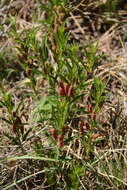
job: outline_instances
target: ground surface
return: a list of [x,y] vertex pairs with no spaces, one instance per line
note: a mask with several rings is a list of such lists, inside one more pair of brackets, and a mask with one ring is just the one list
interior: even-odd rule
[[[51,128],[51,124],[47,121],[38,121],[38,114],[34,115],[38,107],[38,102],[46,95],[50,95],[49,84],[46,78],[40,74],[41,70],[41,66],[37,57],[38,52],[28,50],[29,58],[34,60],[34,65],[32,69],[39,70],[35,76],[37,90],[32,86],[29,75],[32,66],[22,66],[22,57],[19,56],[24,53],[20,45],[19,38],[27,41],[28,37],[24,32],[35,27],[38,31],[35,35],[40,44],[47,31],[43,22],[46,18],[46,11],[42,10],[38,0],[8,0],[10,1],[1,0],[0,5],[0,72],[1,84],[0,101],[8,103],[5,108],[1,102],[0,109],[0,189],[54,189],[95,189],[99,190],[106,189],[119,189],[123,190],[127,188],[127,132],[126,134],[127,122],[126,120],[127,116],[127,5],[125,1],[105,0],[69,1],[69,10],[66,16],[66,30],[70,36],[69,43],[76,43],[81,44],[80,60],[87,62],[86,57],[82,54],[83,50],[89,46],[90,40],[94,46],[97,44],[97,51],[105,55],[99,61],[97,67],[93,70],[94,76],[98,77],[107,84],[104,94],[106,98],[105,102],[101,108],[101,110],[97,116],[97,120],[99,127],[93,130],[95,134],[99,134],[102,138],[101,144],[99,141],[93,143],[89,156],[86,152],[89,141],[84,146],[82,138],[78,139],[77,137],[71,141],[67,142],[60,153],[59,160],[66,156],[65,160],[57,165],[57,162],[49,163],[47,158],[58,159],[58,152],[52,153],[56,147],[51,146],[48,135],[44,133],[47,126]],[[14,116],[14,110],[12,116],[8,109],[12,100],[14,105],[18,105],[23,99],[23,104],[20,109],[20,115],[22,119],[22,123],[25,123],[25,131],[31,129],[25,141],[19,144],[14,142],[10,137],[15,137],[14,130],[14,125],[5,120],[12,121]],[[46,62],[50,60],[53,65],[55,62],[54,43],[52,35],[50,36],[51,46],[50,46]],[[72,134],[77,135],[77,130],[69,115],[68,124]],[[64,22],[58,7],[58,12],[57,17],[60,25]],[[25,158],[19,159],[16,157],[24,155],[31,156],[31,159]],[[47,160],[35,159],[38,155],[46,158]],[[83,104],[88,98],[87,94],[82,101],[78,104]],[[91,76],[87,81],[89,83],[94,80]],[[12,97],[11,101],[8,97],[8,93]],[[9,160],[9,158],[14,157],[18,159]],[[89,86],[85,92],[93,87]],[[84,170],[80,169],[83,164]],[[21,36],[17,38],[19,32]],[[48,1],[43,2],[48,4]],[[17,106],[14,106],[15,111]]]

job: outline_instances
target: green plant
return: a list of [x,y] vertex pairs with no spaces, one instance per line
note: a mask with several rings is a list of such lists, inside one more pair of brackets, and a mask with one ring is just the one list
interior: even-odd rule
[[105,4],[103,5],[104,7],[105,12],[106,11],[113,12],[117,10],[118,8],[119,2],[121,1],[115,0],[107,0]]
[[[124,179],[126,178],[126,156],[125,152],[126,148],[126,123],[121,115],[122,110],[114,107],[106,110],[109,118],[103,122],[100,118],[103,117],[103,111],[106,101],[106,92],[109,80],[104,82],[98,70],[102,65],[100,65],[103,55],[98,49],[99,43],[90,41],[86,48],[72,39],[71,32],[68,32],[67,23],[70,16],[70,12],[77,15],[73,18],[76,23],[78,10],[83,6],[87,7],[85,3],[82,6],[82,1],[76,2],[77,6],[72,9],[74,3],[69,1],[50,0],[44,1],[37,1],[43,13],[44,19],[34,19],[33,24],[24,29],[18,28],[17,20],[11,16],[9,17],[10,29],[8,36],[11,40],[13,44],[13,51],[2,52],[0,56],[0,71],[3,71],[0,77],[1,82],[0,85],[0,106],[3,115],[0,118],[9,129],[8,134],[5,130],[4,134],[10,141],[12,145],[17,145],[22,152],[20,156],[11,155],[6,159],[2,158],[2,162],[14,162],[14,173],[10,178],[16,182],[8,185],[4,184],[3,189],[18,188],[18,184],[21,189],[29,189],[33,188],[74,190],[87,189],[123,189],[127,185]],[[100,7],[107,11],[116,11],[118,1],[106,1],[104,7]],[[24,123],[23,112],[25,108],[25,114],[29,110],[30,117],[25,119],[31,123]],[[88,11],[92,4],[96,5],[95,9],[99,10],[98,6],[96,1],[88,5]],[[21,91],[20,93],[8,90],[8,86]],[[24,129],[26,124],[31,127],[27,130]],[[91,19],[94,13],[90,13],[89,18]],[[16,73],[16,77],[12,77],[14,73]],[[107,73],[107,69],[104,73]]]
[[1,83],[1,89],[3,96],[2,95],[2,100],[0,100],[0,106],[4,108],[5,109],[7,114],[8,114],[7,118],[5,117],[0,117],[0,119],[1,119],[6,122],[9,126],[10,127],[10,131],[12,131],[12,135],[6,132],[4,132],[4,135],[9,138],[12,142],[14,144],[19,145],[22,149],[23,150],[22,146],[22,142],[25,141],[27,137],[31,130],[31,128],[26,131],[25,132],[24,127],[27,123],[22,122],[22,117],[21,110],[23,103],[23,101],[20,101],[20,103],[16,105],[15,105],[12,94],[11,93],[7,93],[5,89]]

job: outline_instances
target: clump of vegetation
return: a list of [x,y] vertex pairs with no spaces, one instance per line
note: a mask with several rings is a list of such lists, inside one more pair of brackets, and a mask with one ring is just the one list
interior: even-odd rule
[[[12,189],[63,189],[68,190],[72,189],[76,190],[89,189],[126,189],[126,120],[123,114],[121,101],[115,92],[120,81],[114,82],[119,77],[114,73],[116,66],[112,66],[113,60],[108,58],[106,52],[101,50],[101,39],[100,41],[91,37],[84,37],[83,26],[79,24],[77,13],[79,11],[83,14],[82,7],[85,13],[87,9],[93,11],[95,6],[95,11],[107,11],[111,17],[111,12],[117,10],[118,1],[108,1],[102,4],[97,1],[86,4],[86,2],[74,2],[65,0],[61,1],[55,0],[49,0],[45,2],[37,0],[35,5],[27,2],[29,6],[33,6],[34,13],[32,19],[27,17],[27,10],[15,8],[19,17],[20,13],[22,18],[22,11],[26,16],[22,19],[31,24],[22,28],[18,24],[19,18],[10,13],[5,20],[9,26],[9,30],[6,38],[10,40],[12,48],[7,47],[1,51],[0,62],[0,71],[3,73],[0,78],[0,92],[1,124],[3,128],[0,134],[0,137],[3,142],[1,146],[6,149],[2,151],[1,165],[2,173],[1,171],[2,181],[0,185],[3,190]],[[81,33],[86,44],[77,38],[79,34],[74,33],[69,27],[70,17],[75,23]],[[95,32],[94,24],[89,26],[89,32]],[[3,2],[10,5],[10,10],[13,3],[9,2]],[[114,20],[111,19],[110,25],[114,24]],[[41,19],[37,17],[42,11]],[[111,63],[108,70],[106,69],[110,61]],[[16,7],[20,6],[20,2]],[[105,31],[108,28],[104,27]]]

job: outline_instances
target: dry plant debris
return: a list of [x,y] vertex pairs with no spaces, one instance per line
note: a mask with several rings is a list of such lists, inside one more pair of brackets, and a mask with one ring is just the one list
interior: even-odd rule
[[55,0],[1,0],[0,5],[0,119],[0,189],[5,190],[15,190],[19,189],[26,190],[56,189],[67,190],[104,190],[123,190],[127,188],[127,77],[127,5],[126,1],[120,0],[82,0],[78,1],[74,0],[65,0],[61,1]]

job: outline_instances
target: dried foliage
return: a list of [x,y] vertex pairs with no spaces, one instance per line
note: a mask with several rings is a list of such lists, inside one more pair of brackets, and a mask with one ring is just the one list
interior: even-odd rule
[[1,150],[0,159],[0,189],[5,190],[9,189],[36,190],[44,189],[87,190],[123,190],[127,188],[127,100],[127,76],[127,47],[126,43],[127,37],[127,5],[126,1],[120,0],[82,0],[78,1],[74,0],[8,0],[1,0],[0,3],[0,115],[0,146]]

